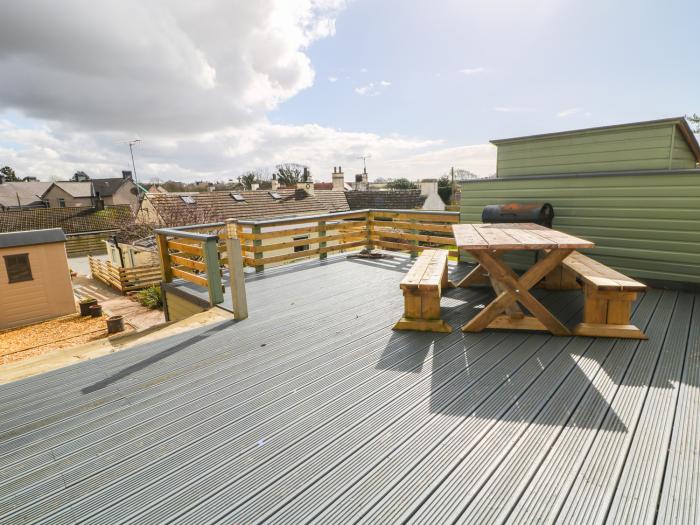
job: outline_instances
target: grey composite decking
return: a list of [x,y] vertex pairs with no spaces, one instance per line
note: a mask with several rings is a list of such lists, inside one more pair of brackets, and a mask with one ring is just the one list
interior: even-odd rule
[[[411,262],[399,256],[389,261],[331,259],[325,263],[308,263],[251,277],[247,284],[250,318],[242,323],[225,322],[0,387],[0,523],[305,523],[453,523],[542,522],[699,523],[700,295],[651,290],[635,306],[634,320],[651,337],[647,342],[581,338],[556,338],[541,334],[499,332],[435,334],[391,331],[403,309],[398,284]],[[443,300],[443,315],[457,328],[489,299],[487,290],[449,290]],[[538,293],[561,318],[575,323],[582,305],[579,293]]]

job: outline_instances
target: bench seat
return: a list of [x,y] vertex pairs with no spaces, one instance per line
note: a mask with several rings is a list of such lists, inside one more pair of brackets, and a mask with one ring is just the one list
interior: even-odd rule
[[570,288],[571,280],[567,280],[567,276],[574,276],[584,292],[584,309],[583,322],[578,324],[573,331],[574,335],[600,337],[615,337],[641,339],[647,338],[644,332],[630,322],[631,310],[638,293],[646,290],[646,285],[634,280],[615,270],[579,252],[574,252],[561,262],[562,287]]
[[452,332],[452,327],[440,318],[440,300],[443,289],[451,286],[448,280],[448,251],[439,249],[426,249],[418,256],[417,260],[401,282],[400,286],[404,295],[404,315],[393,327],[397,330],[408,330],[446,332]]

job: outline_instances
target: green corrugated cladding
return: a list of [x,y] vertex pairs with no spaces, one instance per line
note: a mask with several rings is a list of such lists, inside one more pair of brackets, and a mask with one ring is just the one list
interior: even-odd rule
[[481,214],[485,205],[513,202],[550,202],[555,210],[554,228],[594,241],[597,247],[586,252],[603,263],[633,277],[689,283],[700,283],[700,169],[687,170],[672,170],[658,174],[626,174],[614,175],[492,179],[463,183],[460,204],[461,222],[481,222]]
[[680,128],[679,119],[668,120],[592,129],[538,136],[493,141],[497,146],[497,177],[555,174],[639,170],[696,168],[696,159]]

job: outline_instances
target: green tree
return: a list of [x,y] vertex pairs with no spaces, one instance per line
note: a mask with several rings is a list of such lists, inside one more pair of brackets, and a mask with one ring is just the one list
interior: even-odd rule
[[304,173],[308,173],[308,167],[300,164],[290,163],[276,165],[276,173],[279,184],[283,186],[295,186],[297,183],[302,181]]
[[686,116],[686,118],[691,124],[693,129],[693,133],[700,134],[700,115],[699,115],[695,113],[694,112],[692,116]]
[[446,204],[450,204],[450,200],[452,195],[452,183],[449,175],[442,175],[438,180],[438,193],[441,198]]
[[8,166],[4,166],[4,167],[0,169],[0,173],[2,173],[5,177],[8,182],[13,181],[17,181],[18,179],[16,175],[14,170],[10,167]]
[[406,178],[400,178],[390,181],[386,185],[386,187],[391,190],[402,190],[417,189],[417,185],[412,181]]
[[258,182],[257,175],[256,173],[251,171],[252,172],[247,172],[240,177],[240,181],[243,185],[246,190],[251,190],[254,183]]

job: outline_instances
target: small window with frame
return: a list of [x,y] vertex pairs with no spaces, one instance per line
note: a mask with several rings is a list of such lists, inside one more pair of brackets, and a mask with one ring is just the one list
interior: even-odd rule
[[29,254],[24,254],[4,255],[4,260],[9,284],[33,280],[29,258]]

